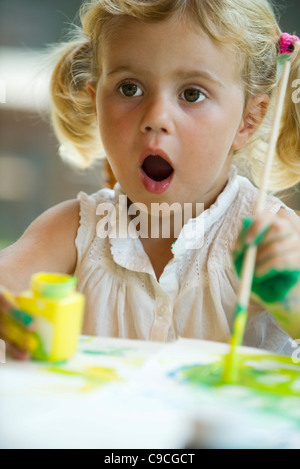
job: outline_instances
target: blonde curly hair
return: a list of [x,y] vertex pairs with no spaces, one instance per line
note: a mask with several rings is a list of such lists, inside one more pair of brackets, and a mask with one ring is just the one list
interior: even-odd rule
[[[245,162],[250,169],[253,180],[258,185],[266,151],[270,129],[270,119],[280,76],[277,65],[278,51],[278,44],[281,33],[273,8],[268,0],[188,0],[91,0],[83,3],[79,13],[81,24],[70,41],[61,45],[56,52],[58,60],[51,79],[52,121],[56,135],[61,144],[61,153],[72,158],[74,163],[81,167],[88,167],[98,158],[104,156],[98,132],[95,110],[86,86],[90,80],[97,82],[101,73],[101,54],[98,47],[105,38],[104,26],[109,25],[112,29],[118,27],[118,19],[126,17],[132,17],[145,22],[155,22],[162,21],[175,14],[189,16],[215,43],[229,43],[239,60],[241,78],[245,92],[245,103],[253,96],[265,94],[270,97],[269,111],[263,123],[246,146],[235,154],[235,160]],[[278,143],[269,188],[273,190],[282,190],[292,186],[300,181],[300,103],[293,98],[295,80],[300,77],[300,43],[297,44],[293,53],[290,80]]]

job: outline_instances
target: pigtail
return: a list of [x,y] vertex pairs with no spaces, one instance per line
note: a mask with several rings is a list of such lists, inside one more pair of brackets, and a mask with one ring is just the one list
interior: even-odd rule
[[101,145],[98,133],[96,115],[93,103],[87,89],[87,82],[93,78],[93,55],[92,46],[89,40],[85,38],[81,38],[62,45],[55,53],[59,58],[52,75],[51,84],[52,110],[52,124],[57,137],[61,144],[60,149],[61,156],[69,161],[82,168],[88,167],[100,154]]
[[291,58],[291,69],[282,121],[282,126],[277,144],[275,164],[274,171],[272,177],[272,185],[278,189],[285,189],[294,185],[300,181],[300,42],[294,43],[294,51]]

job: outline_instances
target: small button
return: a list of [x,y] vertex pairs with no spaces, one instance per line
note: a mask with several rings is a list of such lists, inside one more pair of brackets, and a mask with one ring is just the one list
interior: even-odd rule
[[168,314],[169,310],[168,305],[164,304],[165,305],[160,306],[160,308],[159,308],[157,313],[160,318],[164,317]]

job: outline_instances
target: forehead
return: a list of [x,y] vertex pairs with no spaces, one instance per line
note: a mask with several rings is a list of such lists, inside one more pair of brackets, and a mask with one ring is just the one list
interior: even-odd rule
[[236,55],[233,51],[233,47],[229,44],[216,43],[193,21],[186,17],[173,16],[162,21],[151,22],[141,21],[130,17],[115,18],[105,25],[102,34],[100,59],[102,71],[118,66],[120,67],[134,64],[152,68],[153,72],[155,66],[164,66],[167,70],[174,66],[183,68],[197,67],[206,68],[223,80],[238,81],[240,77],[238,60]]

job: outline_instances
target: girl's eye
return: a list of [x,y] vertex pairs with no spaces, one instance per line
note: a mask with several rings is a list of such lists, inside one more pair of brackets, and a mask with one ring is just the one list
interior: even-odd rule
[[204,94],[199,90],[191,88],[192,89],[186,89],[180,96],[181,98],[190,103],[197,103],[202,101],[206,98]]
[[123,83],[120,87],[119,89],[122,94],[126,97],[135,97],[140,96],[142,95],[142,91],[136,84],[132,83]]

